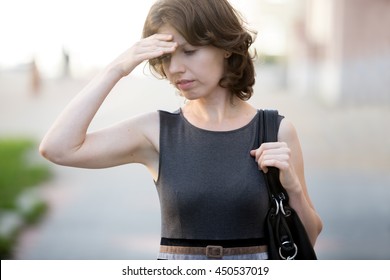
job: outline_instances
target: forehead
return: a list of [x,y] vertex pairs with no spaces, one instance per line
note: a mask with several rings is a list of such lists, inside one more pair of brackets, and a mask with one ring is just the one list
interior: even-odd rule
[[158,29],[157,33],[162,34],[169,34],[173,36],[173,41],[178,43],[179,47],[181,45],[189,44],[188,43],[186,40],[175,28],[168,24],[164,24]]

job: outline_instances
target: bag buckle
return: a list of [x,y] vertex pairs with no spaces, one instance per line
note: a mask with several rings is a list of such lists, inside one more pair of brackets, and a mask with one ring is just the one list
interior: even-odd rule
[[210,245],[206,247],[206,256],[212,258],[222,258],[223,256],[223,248],[222,246],[218,246]]

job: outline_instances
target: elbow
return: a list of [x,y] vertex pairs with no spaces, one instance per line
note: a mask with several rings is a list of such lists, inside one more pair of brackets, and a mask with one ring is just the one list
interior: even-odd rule
[[317,236],[322,232],[323,228],[323,223],[321,219],[319,217],[318,219],[317,234]]
[[39,152],[42,157],[55,164],[63,166],[76,167],[80,167],[79,163],[76,159],[77,152],[79,148],[75,149],[70,148],[66,148],[66,143],[49,141],[48,139],[43,139],[39,146]]
[[324,224],[323,224],[321,219],[319,219],[318,228],[318,235],[321,233],[323,228],[324,228]]
[[48,160],[52,162],[55,162],[56,156],[55,158],[54,154],[50,148],[45,141],[42,141],[39,146],[39,152],[41,156]]
[[315,230],[312,234],[310,239],[313,246],[315,246],[316,242],[318,237],[322,231],[323,227],[323,223],[321,219],[317,215],[318,219],[316,225]]
[[316,226],[317,230],[317,237],[322,231],[323,227],[323,223],[321,218],[317,212],[316,215],[316,222],[317,228]]
[[65,161],[63,155],[58,151],[60,150],[48,144],[47,141],[43,140],[40,144],[39,147],[39,151],[40,155],[49,161],[56,164],[60,165],[64,165]]

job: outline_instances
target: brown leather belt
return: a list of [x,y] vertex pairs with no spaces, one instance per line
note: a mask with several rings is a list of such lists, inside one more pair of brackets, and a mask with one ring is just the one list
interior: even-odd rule
[[267,252],[267,245],[257,246],[243,247],[225,248],[221,246],[217,246],[211,245],[204,247],[192,247],[174,246],[170,246],[160,245],[160,253],[180,254],[193,255],[205,255],[211,258],[221,258],[224,256],[238,255],[247,254],[253,254]]

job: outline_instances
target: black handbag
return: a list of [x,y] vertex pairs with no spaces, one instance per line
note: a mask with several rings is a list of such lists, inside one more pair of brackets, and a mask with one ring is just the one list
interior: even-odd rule
[[[264,173],[265,179],[269,193],[270,201],[270,207],[267,214],[265,224],[265,230],[268,240],[268,254],[270,260],[317,260],[316,254],[305,229],[299,217],[296,213],[294,209],[289,206],[289,198],[287,192],[281,184],[279,178],[279,170],[274,167],[269,167],[267,173]],[[263,129],[260,129],[260,135],[262,142],[277,142],[277,136],[279,127],[278,116],[278,111],[274,110],[266,110],[261,112],[260,116],[263,120],[260,120],[260,127],[263,123]]]

